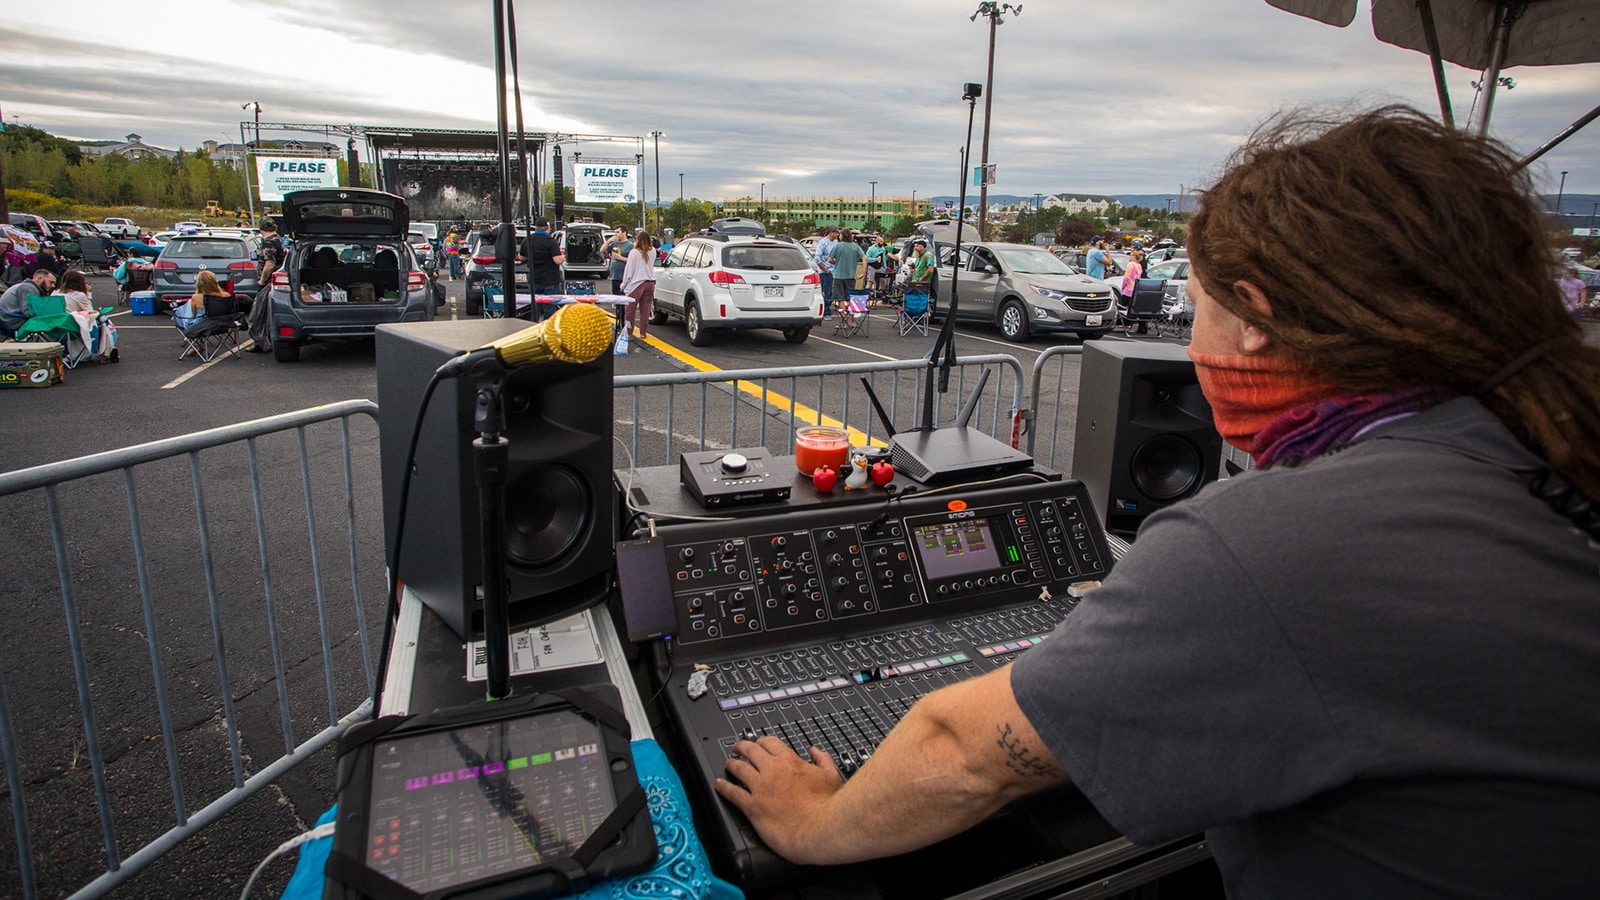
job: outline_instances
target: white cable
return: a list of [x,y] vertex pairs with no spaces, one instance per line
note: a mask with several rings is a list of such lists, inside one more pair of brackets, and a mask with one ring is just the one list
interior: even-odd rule
[[633,502],[632,494],[634,475],[636,470],[631,451],[621,438],[614,435],[613,439],[623,450],[628,459],[627,482],[624,488],[624,505],[630,512],[649,516],[653,515],[662,518],[680,520],[707,521],[732,521],[736,517],[724,516],[701,516],[674,514],[659,512],[650,513],[635,506]]
[[240,896],[240,900],[247,900],[255,883],[264,870],[272,861],[310,841],[330,837],[335,833],[335,822],[328,822],[300,834],[282,843],[257,865],[246,882]]

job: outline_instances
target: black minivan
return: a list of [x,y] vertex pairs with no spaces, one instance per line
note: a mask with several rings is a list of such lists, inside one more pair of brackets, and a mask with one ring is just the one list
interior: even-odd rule
[[380,324],[432,320],[435,308],[428,279],[408,244],[409,210],[403,198],[386,192],[356,188],[326,188],[286,193],[280,222],[287,237],[287,255],[284,267],[272,276],[269,323],[275,360],[293,363],[305,342],[329,338],[372,337]]

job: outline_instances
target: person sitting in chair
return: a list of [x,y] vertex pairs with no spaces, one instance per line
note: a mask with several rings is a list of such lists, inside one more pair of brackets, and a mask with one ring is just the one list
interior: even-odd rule
[[0,297],[0,337],[14,338],[18,328],[33,315],[29,305],[29,298],[51,293],[56,285],[56,275],[47,268],[36,268],[29,278],[9,288]]
[[[202,320],[205,315],[205,298],[209,296],[214,297],[227,297],[231,295],[222,287],[212,272],[204,269],[198,275],[195,283],[196,291],[191,297],[174,307],[172,318],[175,324],[181,329],[187,329]],[[184,353],[184,357],[196,352],[192,348]]]

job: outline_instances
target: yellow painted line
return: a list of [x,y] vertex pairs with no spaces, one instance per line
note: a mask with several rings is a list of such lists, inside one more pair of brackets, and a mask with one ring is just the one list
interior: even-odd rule
[[[736,388],[781,411],[791,412],[796,421],[811,425],[824,425],[843,428],[848,432],[851,443],[858,446],[869,445],[869,440],[865,432],[855,429],[836,419],[823,415],[818,411],[771,390],[764,390],[756,383],[738,379],[734,384]],[[719,372],[720,368],[682,350],[651,337],[646,337],[646,343],[665,354],[701,372]],[[876,446],[887,446],[886,441],[872,437],[870,444]]]

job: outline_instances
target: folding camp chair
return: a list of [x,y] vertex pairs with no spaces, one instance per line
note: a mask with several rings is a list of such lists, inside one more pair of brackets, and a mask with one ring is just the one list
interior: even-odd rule
[[66,310],[66,297],[53,294],[32,297],[27,301],[31,316],[18,327],[16,334],[18,341],[56,342],[63,345],[65,352],[62,363],[68,368],[75,368],[92,350],[83,342],[78,320]]
[[185,341],[180,359],[192,352],[205,362],[213,360],[220,352],[228,349],[236,359],[240,357],[239,332],[247,330],[247,324],[239,302],[231,295],[209,295],[204,298],[204,315],[187,325],[179,324],[179,329]]
[[899,335],[905,335],[914,330],[926,336],[928,332],[930,318],[929,295],[926,290],[907,287],[903,296],[903,303],[899,309],[896,325]]
[[506,314],[503,289],[497,285],[485,283],[482,290],[483,295],[482,304],[482,318],[504,318]]
[[85,272],[107,272],[116,266],[123,257],[118,247],[107,239],[94,235],[84,235],[80,242],[80,256],[76,267]]
[[1165,279],[1141,279],[1135,283],[1135,289],[1131,298],[1119,298],[1118,326],[1127,331],[1137,326],[1140,333],[1146,332],[1150,324],[1162,318],[1165,299]]
[[1154,321],[1151,326],[1153,333],[1158,336],[1169,334],[1180,339],[1185,338],[1192,327],[1193,319],[1193,307],[1181,293],[1176,296],[1166,298],[1163,305],[1162,316]]
[[860,336],[865,337],[869,336],[868,327],[870,320],[870,294],[851,292],[848,301],[842,304],[835,304],[837,319],[834,330],[834,334],[846,337]]

